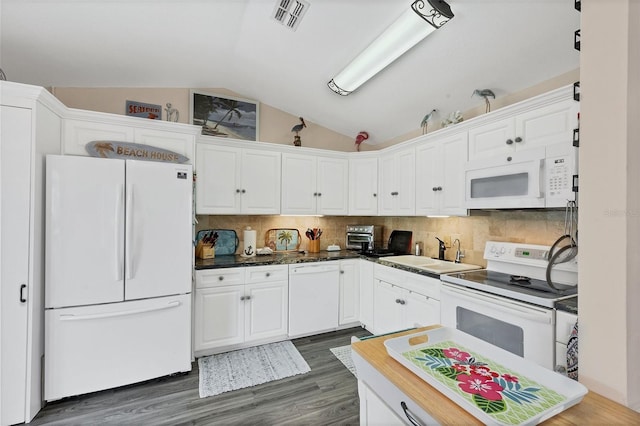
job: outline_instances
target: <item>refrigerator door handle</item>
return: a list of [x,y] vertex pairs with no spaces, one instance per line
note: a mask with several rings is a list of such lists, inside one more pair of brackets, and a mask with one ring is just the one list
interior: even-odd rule
[[129,184],[127,187],[126,222],[126,245],[125,249],[126,263],[125,270],[126,268],[126,279],[133,279],[133,252],[132,245],[133,223],[133,184]]
[[123,256],[124,258],[123,249],[124,242],[123,239],[124,230],[122,225],[124,197],[124,185],[119,185],[116,196],[115,211],[115,252],[116,277],[116,281],[123,281]]
[[165,305],[146,308],[134,309],[122,311],[110,312],[95,314],[78,315],[68,314],[64,314],[59,316],[60,321],[76,321],[100,319],[133,315],[150,312],[165,310],[177,307],[181,305],[181,301],[172,301]]

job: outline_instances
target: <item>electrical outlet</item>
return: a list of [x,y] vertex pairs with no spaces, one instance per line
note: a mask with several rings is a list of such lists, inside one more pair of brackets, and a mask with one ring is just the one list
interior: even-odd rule
[[449,236],[445,236],[443,239],[444,243],[446,248],[450,248],[451,246],[451,237]]

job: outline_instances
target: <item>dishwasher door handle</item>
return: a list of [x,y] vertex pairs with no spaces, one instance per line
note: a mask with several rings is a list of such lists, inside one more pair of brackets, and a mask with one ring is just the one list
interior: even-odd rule
[[317,266],[316,265],[312,266],[303,266],[292,268],[291,273],[298,275],[307,274],[314,274],[328,272],[337,272],[339,268],[338,265]]

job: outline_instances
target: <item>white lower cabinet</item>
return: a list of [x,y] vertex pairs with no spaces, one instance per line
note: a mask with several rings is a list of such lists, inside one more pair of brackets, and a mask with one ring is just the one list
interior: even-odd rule
[[196,283],[194,317],[194,351],[197,356],[223,351],[232,347],[281,340],[287,337],[288,287],[287,274],[288,270],[286,265],[267,266],[244,268],[230,268],[196,271]]
[[368,260],[360,259],[359,264],[359,308],[360,322],[363,328],[367,329],[368,331],[373,332],[374,314],[374,263]]
[[440,323],[440,302],[439,298],[440,280],[382,265],[374,264],[374,312],[373,326],[375,334],[382,334],[419,326],[425,326]]
[[350,259],[348,260],[340,260],[339,292],[339,326],[355,323],[359,321],[360,294],[359,291],[359,259]]

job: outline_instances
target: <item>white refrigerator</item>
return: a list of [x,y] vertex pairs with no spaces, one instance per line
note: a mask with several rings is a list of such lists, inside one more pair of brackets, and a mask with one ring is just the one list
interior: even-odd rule
[[44,399],[48,401],[138,382],[191,369],[192,213],[192,166],[180,164],[72,156],[46,156],[45,359]]

